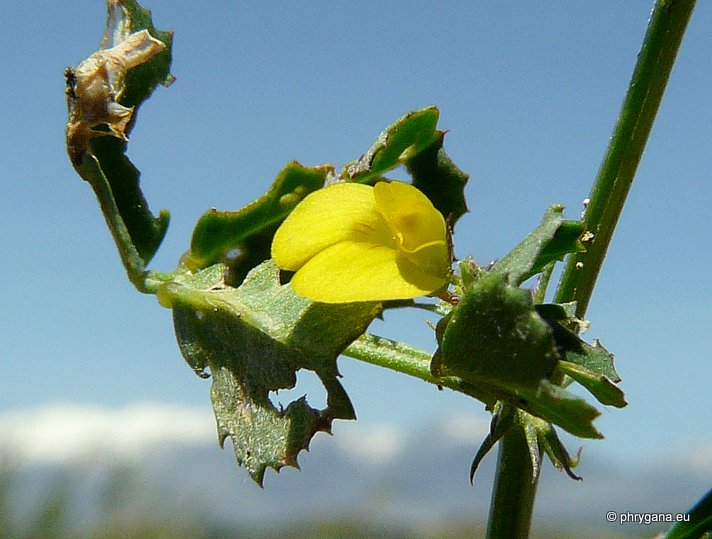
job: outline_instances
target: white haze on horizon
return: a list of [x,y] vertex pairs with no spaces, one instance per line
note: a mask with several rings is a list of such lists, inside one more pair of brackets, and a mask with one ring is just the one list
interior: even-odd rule
[[[90,457],[103,459],[136,462],[148,453],[183,446],[213,444],[218,451],[217,436],[214,414],[209,407],[183,406],[153,402],[136,402],[120,407],[112,407],[89,404],[54,402],[35,407],[0,412],[0,452],[11,457],[16,466],[29,466],[40,464],[70,464]],[[376,424],[359,422],[339,421],[334,424],[334,442],[350,460],[358,461],[366,456],[372,464],[383,464],[400,457],[407,448],[407,440],[412,434],[403,428],[385,423]],[[453,444],[469,443],[486,435],[488,424],[486,418],[467,414],[457,414],[440,421],[438,431]]]

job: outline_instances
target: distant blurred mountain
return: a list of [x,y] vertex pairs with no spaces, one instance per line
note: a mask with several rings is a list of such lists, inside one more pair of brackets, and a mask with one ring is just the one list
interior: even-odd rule
[[[52,411],[33,410],[34,427],[45,425],[31,437],[21,416],[0,417],[0,434],[5,450],[5,511],[18,521],[30,522],[40,506],[48,506],[48,493],[54,493],[67,505],[65,518],[80,529],[89,529],[109,513],[116,522],[150,517],[212,523],[229,529],[278,528],[294,522],[304,523],[343,519],[371,525],[395,526],[404,529],[432,529],[457,522],[485,522],[488,508],[497,450],[486,457],[471,487],[468,476],[471,460],[488,427],[483,419],[464,415],[426,424],[414,432],[402,432],[392,427],[343,422],[335,425],[335,436],[317,435],[309,452],[300,454],[301,471],[285,467],[279,474],[267,471],[264,490],[254,484],[243,470],[237,468],[228,443],[222,452],[210,430],[195,426],[212,421],[209,411],[190,413],[154,405],[141,405],[118,412],[83,414],[65,406],[65,415]],[[591,442],[577,471],[585,481],[575,481],[546,465],[536,503],[535,529],[561,523],[652,537],[660,527],[606,522],[606,512],[684,512],[712,485],[712,470],[705,452],[689,453],[671,462],[627,468],[598,458]],[[45,435],[55,439],[55,459]],[[89,426],[76,425],[79,417]],[[113,426],[100,426],[104,419]],[[69,432],[74,440],[62,439]]]

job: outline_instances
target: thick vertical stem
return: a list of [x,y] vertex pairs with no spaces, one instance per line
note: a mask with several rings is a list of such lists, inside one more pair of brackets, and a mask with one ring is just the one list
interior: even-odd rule
[[634,73],[612,136],[599,172],[591,192],[585,214],[585,225],[594,236],[586,246],[586,251],[571,257],[567,262],[556,295],[556,302],[577,301],[577,317],[582,318],[586,312],[593,289],[650,133],[681,42],[695,4],[695,0],[658,0],[655,5]]
[[515,427],[504,435],[500,443],[494,488],[492,497],[487,535],[488,538],[498,538],[519,539],[528,538],[539,475],[534,470],[529,452],[528,443],[521,428]]
[[[591,193],[585,217],[586,228],[593,234],[585,252],[570,257],[564,269],[555,298],[557,302],[577,301],[577,317],[583,318],[615,228],[647,141],[681,42],[695,4],[695,0],[657,0],[649,24],[632,78],[612,137]],[[515,539],[528,537],[538,478],[531,465],[526,439],[520,429],[514,429],[502,437],[500,447],[487,536],[491,539]]]

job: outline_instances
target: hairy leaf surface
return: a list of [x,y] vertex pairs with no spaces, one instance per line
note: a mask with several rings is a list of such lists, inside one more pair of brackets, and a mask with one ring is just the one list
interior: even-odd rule
[[[307,448],[312,437],[318,431],[329,431],[333,419],[355,419],[353,406],[338,379],[337,356],[363,332],[380,310],[379,304],[365,303],[327,305],[311,302],[294,294],[289,284],[280,285],[278,269],[270,260],[254,269],[239,288],[224,286],[225,265],[216,265],[176,282],[167,284],[158,292],[161,303],[173,309],[176,334],[182,352],[189,365],[199,373],[208,368],[213,378],[211,394],[221,443],[230,437],[238,463],[244,465],[254,480],[261,484],[266,467],[297,466],[297,454]],[[298,399],[283,409],[272,404],[269,393],[294,387],[298,369],[314,370],[327,390],[327,407],[323,410],[312,409],[304,398]]]

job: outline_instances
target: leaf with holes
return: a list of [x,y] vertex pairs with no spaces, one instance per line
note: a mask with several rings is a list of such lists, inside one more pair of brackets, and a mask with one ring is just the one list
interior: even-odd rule
[[[280,284],[279,271],[271,260],[253,269],[239,288],[226,286],[224,280],[225,266],[219,264],[165,285],[159,290],[158,297],[162,305],[173,308],[175,329],[181,351],[189,365],[198,373],[208,369],[213,379],[211,394],[221,444],[230,437],[238,463],[244,465],[254,480],[261,484],[267,467],[298,466],[297,457],[300,451],[308,448],[311,439],[317,431],[330,431],[332,419],[355,419],[355,414],[348,396],[340,383],[336,360],[339,354],[363,332],[380,310],[380,304],[362,303],[329,305],[311,302],[294,294],[289,284]],[[306,398],[296,400],[283,409],[275,407],[268,397],[270,392],[295,387],[297,370],[304,368],[316,372],[327,391],[327,408],[321,411],[308,406]]]

